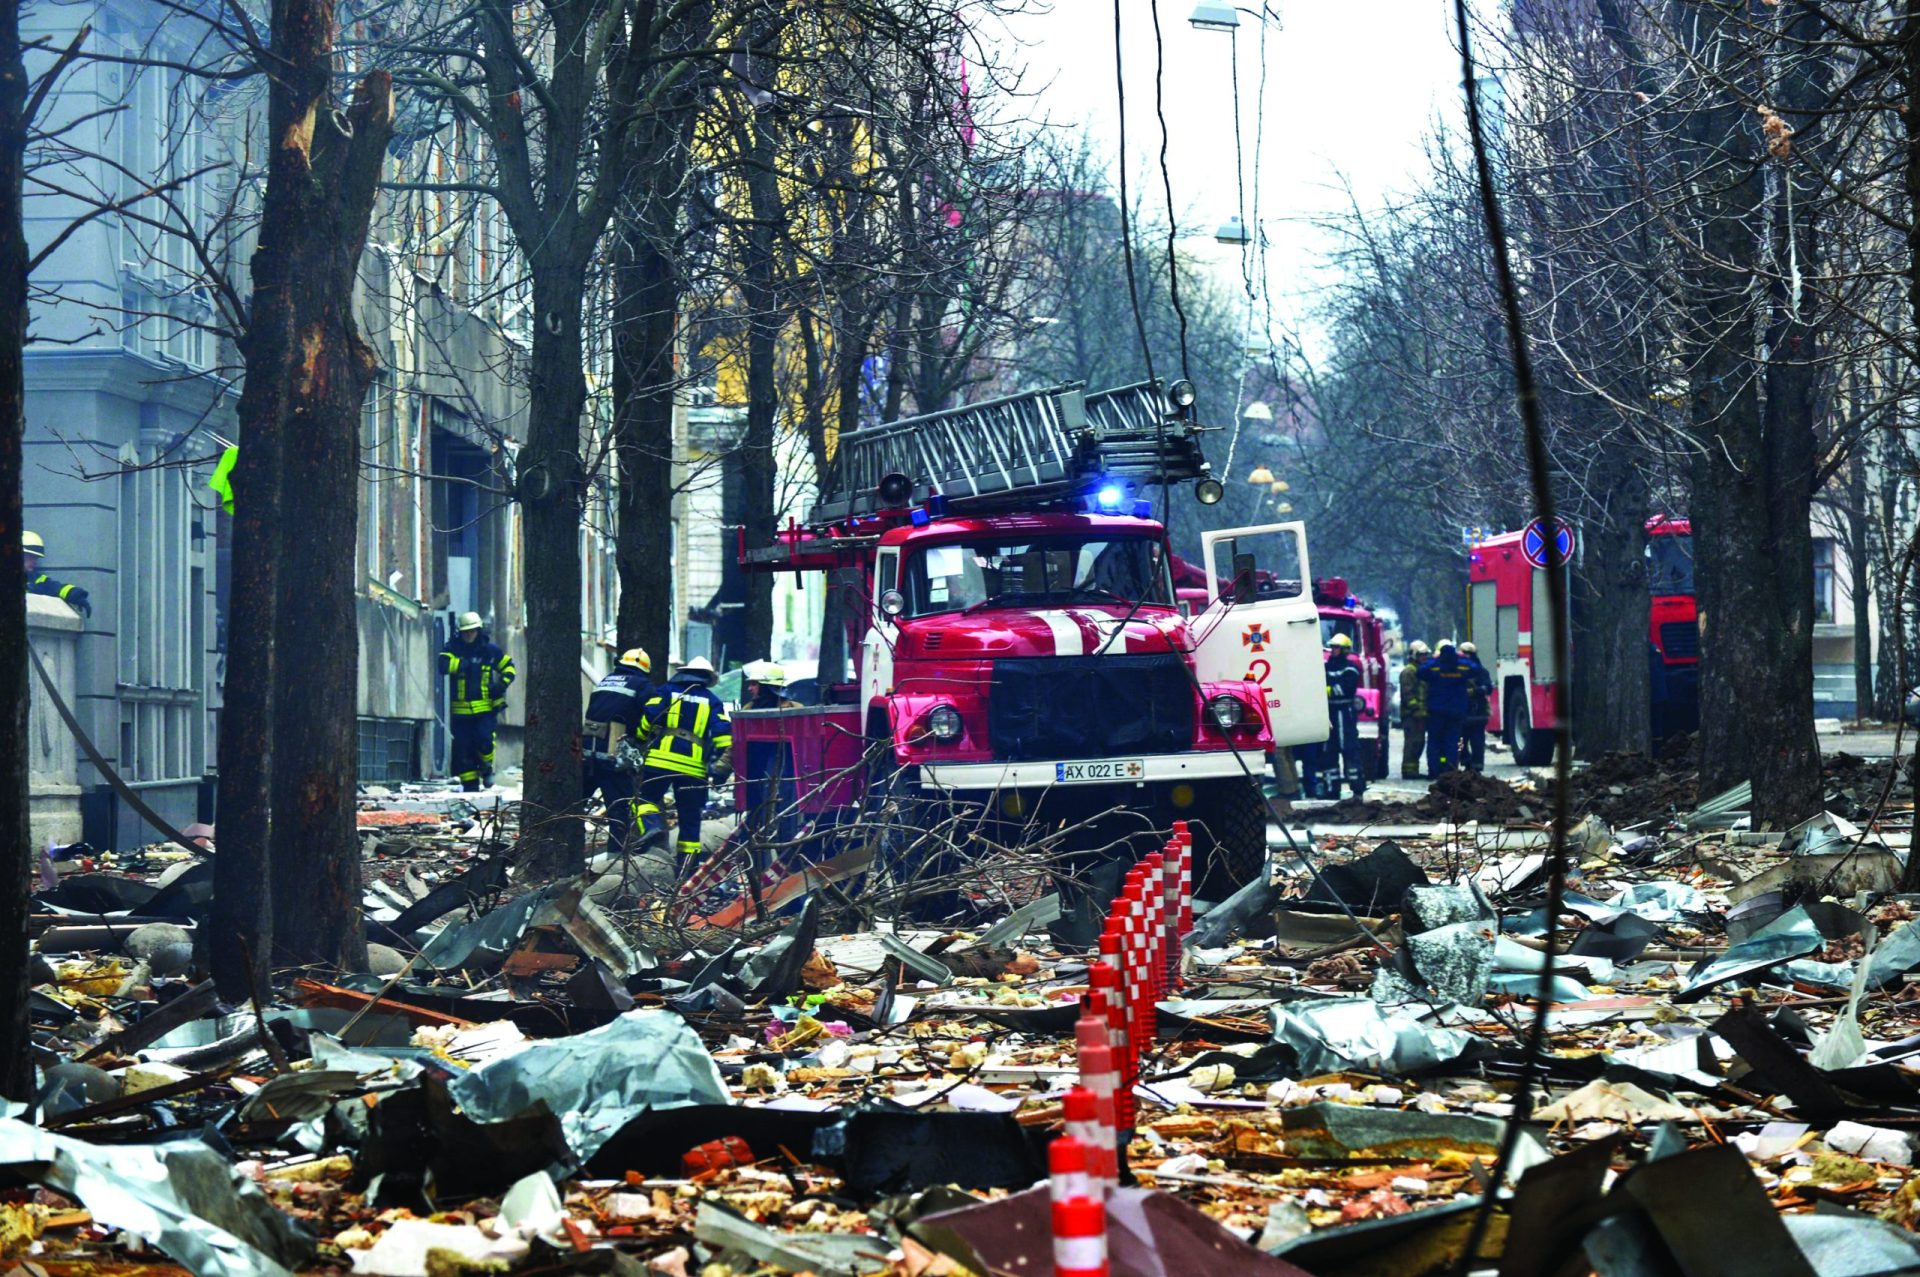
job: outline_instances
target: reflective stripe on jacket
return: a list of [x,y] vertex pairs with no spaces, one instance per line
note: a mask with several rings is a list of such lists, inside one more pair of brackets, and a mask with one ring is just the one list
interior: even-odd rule
[[448,642],[439,652],[440,673],[449,677],[450,714],[457,716],[467,716],[494,712],[504,705],[507,690],[517,676],[512,658],[483,634],[471,644],[457,639]]
[[1400,710],[1403,718],[1425,718],[1428,714],[1426,688],[1419,676],[1419,662],[1411,659],[1402,669],[1399,676]]
[[645,767],[696,777],[705,777],[713,760],[732,747],[731,724],[723,702],[706,686],[675,681],[670,683],[648,701],[642,730],[646,741]]

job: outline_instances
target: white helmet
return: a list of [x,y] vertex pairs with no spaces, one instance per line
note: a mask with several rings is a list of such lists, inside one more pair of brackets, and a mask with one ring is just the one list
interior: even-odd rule
[[712,682],[717,673],[711,663],[703,657],[696,657],[680,665],[676,675],[696,675],[706,682]]
[[484,628],[482,619],[478,613],[473,611],[468,611],[460,614],[457,620],[456,629],[462,633],[479,630]]
[[787,684],[787,676],[783,666],[771,661],[752,661],[741,668],[744,680],[770,687],[781,688]]

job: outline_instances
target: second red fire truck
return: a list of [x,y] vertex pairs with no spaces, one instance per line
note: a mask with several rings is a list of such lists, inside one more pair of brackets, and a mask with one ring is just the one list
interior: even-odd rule
[[[1568,675],[1567,663],[1557,659],[1550,642],[1545,554],[1551,540],[1537,527],[1496,535],[1471,544],[1468,555],[1468,633],[1495,682],[1488,730],[1501,734],[1522,764],[1540,765],[1550,761],[1553,747],[1553,686]],[[1655,738],[1694,729],[1698,720],[1697,681],[1699,638],[1690,522],[1660,515],[1647,522],[1650,603],[1649,660],[1658,659],[1659,674],[1650,710]],[[1572,548],[1573,530],[1565,528],[1563,546]]]

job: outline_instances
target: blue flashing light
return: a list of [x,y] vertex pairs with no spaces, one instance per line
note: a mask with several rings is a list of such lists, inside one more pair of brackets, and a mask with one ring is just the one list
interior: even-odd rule
[[1119,509],[1125,497],[1125,489],[1120,485],[1111,483],[1102,486],[1097,492],[1096,503],[1101,509],[1111,512]]
[[923,508],[916,508],[911,512],[910,520],[913,527],[926,527],[930,522],[930,516],[927,510]]
[[1140,499],[1135,501],[1132,507],[1132,513],[1133,517],[1144,519],[1152,518],[1153,506],[1151,501],[1146,499]]

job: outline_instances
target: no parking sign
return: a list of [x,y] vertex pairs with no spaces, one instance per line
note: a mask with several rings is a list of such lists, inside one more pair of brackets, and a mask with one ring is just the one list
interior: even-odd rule
[[1574,545],[1574,530],[1565,519],[1555,518],[1552,538],[1549,542],[1547,525],[1543,519],[1534,519],[1524,529],[1521,546],[1525,557],[1534,567],[1543,569],[1548,566],[1548,545],[1552,545],[1554,555],[1562,565],[1571,561]]

